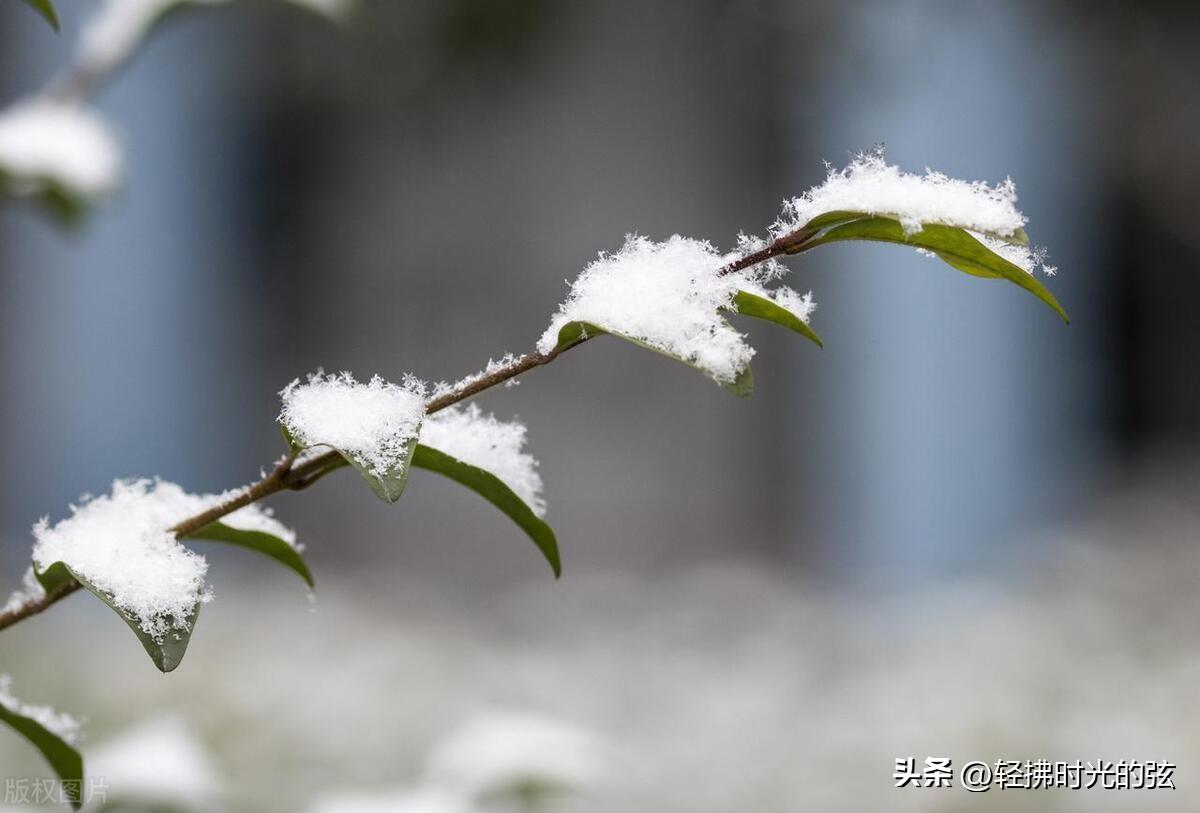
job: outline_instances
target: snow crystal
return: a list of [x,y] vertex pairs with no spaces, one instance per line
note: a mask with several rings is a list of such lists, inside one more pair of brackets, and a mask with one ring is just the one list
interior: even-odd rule
[[858,154],[844,170],[830,169],[824,183],[785,203],[783,215],[771,231],[777,237],[799,228],[816,216],[833,211],[851,211],[895,217],[909,234],[920,231],[923,223],[937,223],[1002,236],[1010,236],[1027,222],[1015,205],[1017,196],[1014,183],[1009,179],[994,187],[982,182],[965,182],[928,169],[923,176],[903,172],[896,166],[887,164],[881,147],[873,152]]
[[1054,276],[1057,271],[1056,267],[1048,264],[1048,253],[1046,249],[1039,247],[1033,247],[1010,243],[983,233],[971,231],[972,236],[992,251],[1028,273],[1033,274],[1039,269],[1048,276]]
[[80,721],[68,714],[58,712],[48,706],[37,706],[23,703],[12,694],[10,675],[0,673],[0,705],[12,713],[32,719],[49,731],[68,743],[72,744],[78,741],[81,725]]
[[727,261],[708,242],[676,236],[660,244],[639,236],[628,236],[624,245],[616,254],[604,254],[587,266],[573,284],[569,295],[538,342],[538,350],[544,353],[554,349],[560,329],[569,322],[582,321],[642,342],[666,354],[684,359],[723,384],[733,383],[755,353],[740,334],[721,316],[721,309],[729,308],[742,280],[740,275],[717,275]]
[[22,100],[0,113],[0,175],[19,195],[40,192],[49,183],[83,199],[94,199],[115,189],[121,174],[121,154],[115,139],[102,119],[95,113],[79,105],[40,98]]
[[108,801],[119,806],[149,806],[185,810],[212,809],[214,801],[221,793],[221,783],[210,756],[186,724],[178,716],[151,718],[86,754],[89,775],[103,777]]
[[[190,5],[220,5],[228,3],[232,0],[105,0],[96,14],[88,20],[81,35],[76,61],[88,71],[97,74],[108,73],[130,57],[157,21],[169,10],[177,6]],[[354,0],[289,0],[294,4],[337,20],[346,16],[354,4]]]
[[545,502],[541,494],[543,483],[537,471],[537,461],[533,456],[523,451],[527,432],[526,426],[519,422],[503,422],[488,414],[483,414],[477,405],[472,404],[463,409],[453,407],[433,414],[427,419],[421,432],[422,443],[469,464],[490,472],[506,484],[540,517],[545,515]]
[[[436,399],[461,390],[487,377],[502,369],[510,366],[519,360],[519,357],[511,353],[506,353],[499,359],[489,359],[485,369],[467,376],[454,383],[440,381],[433,385],[431,399]],[[504,386],[515,385],[515,379],[509,379]]]
[[[40,571],[60,560],[82,578],[112,597],[113,604],[135,617],[143,631],[159,640],[173,630],[188,630],[187,617],[197,601],[207,601],[210,596],[204,585],[207,561],[178,542],[170,527],[225,501],[236,492],[219,495],[193,495],[169,481],[115,480],[111,494],[83,500],[79,506],[71,506],[72,516],[51,526],[45,517],[34,526],[33,564]],[[234,528],[267,531],[295,545],[295,534],[255,504],[227,515],[221,521]]]
[[281,392],[283,406],[279,419],[301,446],[328,445],[348,455],[375,476],[382,477],[404,457],[407,445],[418,435],[425,412],[425,386],[412,376],[407,376],[401,385],[394,385],[375,375],[367,384],[358,383],[349,372],[327,376],[319,371],[302,384],[297,378]]

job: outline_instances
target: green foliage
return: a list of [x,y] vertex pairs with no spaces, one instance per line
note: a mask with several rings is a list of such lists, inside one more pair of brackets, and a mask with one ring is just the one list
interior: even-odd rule
[[35,569],[35,574],[42,586],[48,593],[73,579],[115,611],[135,634],[157,668],[164,673],[172,671],[180,664],[185,653],[200,610],[200,601],[196,602],[185,621],[186,629],[170,630],[159,640],[145,632],[137,618],[113,603],[112,596],[81,577],[60,560],[39,571]]
[[39,13],[53,28],[56,32],[60,29],[60,25],[56,10],[51,0],[24,0],[25,3]]
[[531,508],[501,480],[486,470],[466,463],[431,447],[422,444],[417,446],[412,459],[412,466],[437,472],[474,491],[497,507],[518,525],[534,542],[550,565],[556,577],[561,576],[561,563],[556,538],[551,528],[533,512]]
[[823,342],[808,324],[791,312],[767,298],[744,291],[738,291],[734,301],[734,306],[738,314],[769,321],[794,331],[814,342],[819,347],[823,347]]
[[[829,228],[824,233],[799,245],[797,250],[804,250],[828,243],[853,240],[877,241],[906,245],[931,251],[953,268],[973,276],[1006,279],[1033,294],[1057,313],[1067,323],[1070,319],[1060,303],[1034,276],[995,253],[964,229],[936,224],[925,224],[919,232],[908,235],[897,220],[888,217],[868,216],[853,212],[831,212],[812,219],[805,227],[811,229]],[[1022,229],[1012,236],[997,238],[1021,245],[1028,245],[1028,237]]]
[[81,807],[83,792],[83,761],[78,751],[56,734],[47,729],[35,719],[18,713],[0,703],[0,719],[28,740],[45,758],[61,781],[62,794],[70,803],[72,808],[77,810]]
[[224,542],[253,550],[274,559],[295,572],[313,589],[314,583],[311,573],[299,551],[285,540],[263,531],[237,529],[218,521],[203,527],[185,538]]

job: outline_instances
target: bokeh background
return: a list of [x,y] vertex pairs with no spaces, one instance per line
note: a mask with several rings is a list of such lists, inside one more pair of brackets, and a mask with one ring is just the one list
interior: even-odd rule
[[[486,409],[527,421],[566,566],[557,583],[518,529],[471,493],[418,472],[402,502],[386,507],[349,475],[273,501],[281,518],[298,529],[319,583],[315,603],[271,561],[209,549],[215,592],[180,671],[162,678],[107,608],[79,598],[2,635],[0,665],[24,696],[88,716],[89,745],[166,713],[211,763],[197,810],[437,810],[397,795],[422,782],[438,743],[483,715],[524,715],[595,738],[576,789],[545,803],[566,810],[1164,810],[1200,805],[1200,633],[1196,630],[1200,524],[1200,245],[1190,215],[1199,181],[1200,11],[1188,3],[954,2],[362,2],[339,25],[280,3],[252,2],[174,12],[95,101],[120,130],[128,163],[123,190],[69,229],[20,201],[0,205],[0,460],[0,574],[14,589],[28,561],[29,525],[121,476],[162,476],[201,492],[247,482],[280,453],[277,390],[315,368],[454,380],[506,352],[529,349],[579,269],[629,234],[701,236],[729,248],[738,232],[765,233],[781,202],[879,141],[901,167],[1017,184],[1034,241],[1048,246],[1061,274],[1048,283],[1074,317],[1069,327],[1016,287],[969,278],[894,246],[840,245],[792,261],[791,286],[815,292],[825,350],[755,326],[755,397],[736,400],[690,370],[616,342],[600,342],[479,400]],[[972,759],[1154,759],[1178,763],[1177,791],[1107,793],[893,789],[896,757]],[[63,64],[93,3],[64,3],[60,36],[18,2],[0,5],[0,103],[32,93]],[[0,775],[40,775],[36,756],[1,738]]]

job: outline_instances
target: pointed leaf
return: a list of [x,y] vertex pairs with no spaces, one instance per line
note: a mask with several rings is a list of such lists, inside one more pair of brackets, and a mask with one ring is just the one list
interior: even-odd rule
[[807,323],[790,311],[768,298],[745,291],[738,291],[734,301],[734,306],[738,314],[772,322],[801,334],[823,348],[823,342]]
[[350,454],[330,444],[317,443],[306,447],[297,442],[286,427],[281,424],[281,432],[285,440],[297,454],[315,447],[326,447],[336,452],[349,465],[354,468],[377,496],[386,503],[393,503],[400,499],[405,489],[412,456],[417,444],[416,436],[405,445],[403,457],[381,474],[377,475],[365,466],[361,464]]
[[993,252],[963,229],[935,224],[925,224],[921,231],[907,235],[898,221],[889,218],[873,217],[842,223],[807,243],[805,247],[813,247],[827,243],[851,240],[864,240],[894,243],[930,250],[957,270],[978,276],[1003,277],[1033,294],[1055,311],[1064,321],[1069,322],[1069,317],[1059,302],[1034,276]]
[[51,0],[23,0],[26,4],[38,12],[53,28],[56,32],[60,29],[60,25],[56,10]]
[[65,563],[58,561],[39,571],[35,566],[35,575],[47,592],[66,581],[75,580],[116,612],[135,634],[154,664],[164,673],[172,671],[177,668],[184,656],[200,610],[200,601],[196,602],[186,619],[187,628],[182,630],[170,629],[160,642],[144,631],[138,619],[113,603],[111,595],[100,589],[73,571]]
[[314,585],[311,573],[299,551],[285,540],[277,536],[263,531],[238,529],[218,521],[202,528],[185,538],[224,542],[253,550],[272,558],[294,571],[313,589]]
[[[670,354],[643,341],[612,330],[607,330],[592,323],[584,322],[570,322],[560,328],[556,350],[560,351],[572,346],[589,337],[606,334],[622,339],[635,345],[684,364],[708,376],[708,373],[686,359]],[[720,384],[726,390],[740,397],[750,396],[753,390],[753,376],[750,366],[746,365],[737,375],[734,381]]]
[[471,465],[426,445],[421,444],[416,447],[412,460],[412,466],[437,472],[474,491],[505,513],[532,539],[549,563],[556,577],[561,576],[561,564],[556,538],[551,528],[533,512],[531,508],[499,478],[484,469]]
[[59,736],[48,729],[34,718],[23,715],[0,702],[0,721],[6,723],[23,736],[44,756],[60,780],[62,793],[73,809],[77,810],[81,807],[83,791],[83,761],[78,751]]

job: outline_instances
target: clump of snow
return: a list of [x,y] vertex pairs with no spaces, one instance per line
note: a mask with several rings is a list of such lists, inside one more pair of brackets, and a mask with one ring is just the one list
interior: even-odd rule
[[106,802],[114,805],[186,810],[210,810],[222,792],[222,782],[209,754],[188,726],[178,716],[151,718],[113,739],[101,744],[87,754],[88,774],[104,780]]
[[59,712],[48,706],[37,706],[24,703],[13,695],[11,687],[11,677],[6,674],[0,674],[0,705],[12,713],[32,719],[49,731],[68,743],[73,744],[78,741],[81,727],[80,721],[68,714]]
[[327,376],[319,371],[309,376],[305,384],[296,379],[280,393],[283,403],[279,420],[301,446],[328,445],[346,454],[376,477],[383,477],[405,458],[409,444],[418,436],[425,413],[425,386],[413,376],[406,376],[401,385],[390,384],[377,375],[367,383],[358,383],[349,372]]
[[566,721],[545,715],[513,711],[492,711],[472,719],[433,750],[427,762],[425,773],[429,784],[459,791],[473,799],[493,798],[528,786],[580,790],[593,786],[604,774],[608,757],[600,739],[591,732]]
[[[99,74],[107,73],[129,58],[159,19],[173,7],[188,5],[220,5],[228,3],[232,0],[104,0],[97,13],[88,20],[81,35],[76,60],[79,65],[89,72]],[[354,5],[354,0],[290,0],[293,4],[337,20],[346,16]]]
[[721,384],[733,383],[749,363],[755,352],[720,313],[731,306],[742,279],[739,275],[717,273],[727,262],[708,242],[676,236],[660,244],[639,236],[628,236],[624,245],[616,254],[603,254],[589,265],[571,285],[571,292],[536,345],[543,354],[554,349],[560,329],[570,322],[583,321],[643,343],[663,353],[682,359],[702,370]]
[[994,187],[982,182],[965,182],[931,170],[922,175],[903,172],[896,166],[887,164],[882,147],[857,155],[845,169],[836,170],[830,166],[824,183],[809,190],[801,196],[785,202],[783,215],[771,231],[777,237],[799,228],[816,216],[835,211],[851,211],[896,218],[908,234],[919,232],[923,224],[934,223],[964,228],[1000,236],[1011,236],[1026,223],[1026,218],[1016,207],[1016,185],[1009,179]]
[[[236,492],[219,495],[191,495],[177,485],[163,480],[115,480],[111,494],[82,500],[79,506],[71,506],[71,516],[51,526],[45,517],[34,526],[33,564],[40,572],[60,560],[79,576],[110,596],[114,604],[135,618],[144,632],[161,641],[169,632],[189,629],[188,617],[196,603],[209,600],[210,594],[205,585],[207,561],[178,542],[170,527],[225,501]],[[295,534],[264,509],[252,504],[228,515],[220,520],[233,528],[270,532],[295,546]]]
[[538,463],[534,457],[523,450],[528,428],[518,421],[505,422],[482,412],[477,405],[471,404],[465,408],[451,407],[429,416],[422,429],[420,438],[422,443],[469,464],[490,472],[511,488],[531,509],[539,517],[544,516],[546,508],[542,493],[543,482],[537,470]]
[[32,567],[26,569],[23,575],[21,588],[11,593],[5,604],[0,610],[0,614],[7,614],[16,611],[45,597],[45,590],[37,579]]
[[96,113],[76,104],[41,98],[21,100],[0,113],[0,177],[18,194],[36,193],[51,185],[81,199],[92,200],[113,190],[119,182],[122,166],[120,151],[115,138],[105,123]]

